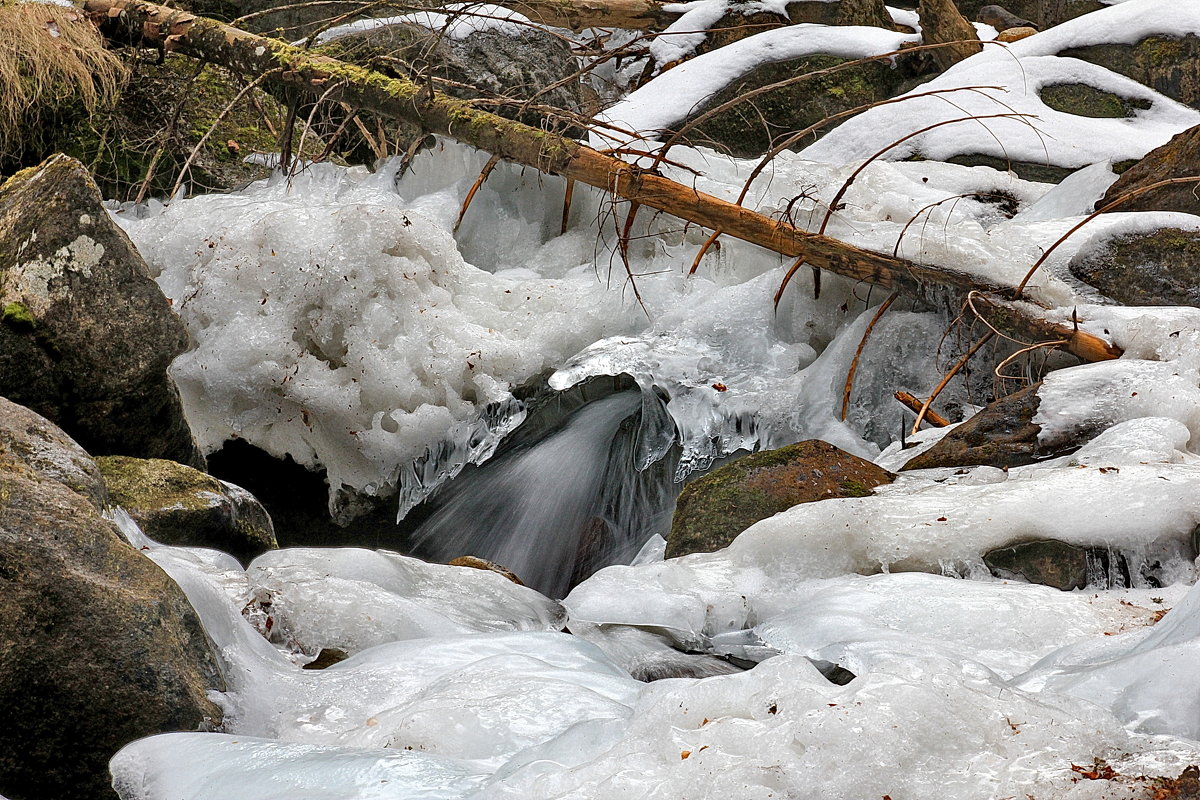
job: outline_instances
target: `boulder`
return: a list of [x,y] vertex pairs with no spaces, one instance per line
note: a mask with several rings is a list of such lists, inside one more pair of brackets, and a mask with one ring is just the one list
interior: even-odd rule
[[1089,61],[1126,76],[1180,102],[1200,108],[1200,38],[1190,34],[1181,38],[1155,35],[1145,38],[1133,44],[1100,44],[1062,50],[1058,55]]
[[1040,398],[1037,393],[1040,383],[993,402],[948,433],[930,449],[916,456],[904,465],[903,470],[927,468],[984,465],[1003,468],[1034,463],[1040,456],[1038,437],[1041,428],[1032,422],[1040,404]]
[[1115,236],[1096,246],[1089,246],[1075,256],[1068,265],[1071,274],[1118,302],[1134,306],[1181,305],[1200,306],[1200,232],[1170,228],[1164,228],[1148,233],[1134,233]]
[[1088,555],[1086,549],[1055,540],[1039,540],[1019,543],[991,551],[983,556],[984,563],[999,577],[1024,579],[1030,583],[1045,585],[1065,591],[1083,588],[1088,582]]
[[[1096,204],[1096,208],[1101,208],[1114,201],[1151,184],[1171,178],[1196,177],[1196,164],[1200,162],[1200,125],[1175,135],[1168,143],[1148,152],[1141,160],[1125,171]],[[1200,215],[1200,183],[1187,183],[1158,188],[1140,195],[1117,207],[1116,211],[1175,211]]]
[[[718,114],[690,131],[688,138],[693,144],[711,146],[742,158],[756,157],[770,150],[777,138],[817,123],[835,114],[883,100],[898,93],[912,73],[905,67],[894,68],[882,63],[865,63],[777,89]],[[818,54],[795,59],[761,64],[748,73],[732,81],[695,110],[697,114],[743,96],[750,91],[806,73],[830,68],[849,60],[833,56]],[[814,139],[839,123],[835,122],[817,129]],[[810,139],[797,144],[797,148],[812,143]]]
[[1001,33],[1011,29],[1027,28],[1036,29],[1036,25],[1031,21],[1018,16],[1012,13],[1001,5],[985,5],[980,8],[976,15],[976,20],[980,22],[991,26]]
[[783,448],[747,455],[689,484],[679,497],[665,551],[668,558],[696,552],[710,552],[728,546],[738,534],[755,523],[798,504],[833,498],[869,496],[875,487],[892,482],[895,476],[882,468],[820,440],[809,440]]
[[1151,103],[1142,99],[1126,97],[1083,83],[1061,83],[1042,86],[1038,95],[1045,105],[1055,110],[1073,115],[1094,118],[1129,118],[1135,116],[1137,111],[1148,109]]
[[61,155],[13,176],[0,187],[0,370],[0,394],[54,421],[92,453],[166,458],[201,467],[204,461],[185,419],[177,390],[165,371],[172,360],[187,348],[188,335],[127,236],[117,227],[101,204],[100,193],[82,163]]
[[[338,37],[320,48],[321,52],[393,75],[432,77],[435,88],[449,95],[463,99],[504,97],[519,103],[495,106],[494,113],[541,127],[547,118],[543,111],[520,111],[520,101],[558,108],[576,115],[592,109],[582,83],[576,75],[578,68],[575,58],[562,38],[540,28],[521,26],[517,31],[497,30],[478,30],[460,38],[414,24],[396,23]],[[571,127],[559,121],[559,129]]]
[[181,464],[160,459],[140,459],[122,456],[100,457],[96,461],[104,478],[112,504],[124,507],[150,538],[165,544],[210,547],[230,553],[246,564],[255,557],[278,546],[270,516],[254,496],[243,489]]
[[918,10],[922,31],[922,43],[927,45],[936,44],[945,44],[946,46],[930,51],[928,55],[941,70],[947,69],[954,64],[982,51],[983,46],[973,25],[960,13],[951,0],[921,0]]
[[135,739],[160,732],[209,728],[219,723],[221,712],[205,693],[225,690],[210,643],[196,614],[177,585],[151,561],[137,552],[101,514],[106,492],[99,471],[87,453],[48,420],[0,398],[0,706],[6,713],[0,736],[0,793],[12,800],[94,800],[112,797],[107,762],[120,747]]

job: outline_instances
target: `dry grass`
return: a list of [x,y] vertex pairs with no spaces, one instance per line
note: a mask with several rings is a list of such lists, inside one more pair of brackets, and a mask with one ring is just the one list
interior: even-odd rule
[[0,0],[0,107],[0,153],[10,152],[18,137],[44,113],[72,102],[81,104],[88,113],[115,100],[126,74],[126,68],[120,59],[105,48],[101,36],[79,11],[67,7],[37,3],[13,3]]

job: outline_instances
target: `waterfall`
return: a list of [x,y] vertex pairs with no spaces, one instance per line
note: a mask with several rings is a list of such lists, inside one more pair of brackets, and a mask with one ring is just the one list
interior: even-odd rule
[[624,391],[587,404],[568,416],[556,431],[533,442],[514,447],[476,469],[462,474],[432,500],[432,512],[411,536],[412,548],[422,556],[445,561],[461,555],[474,555],[502,564],[515,572],[524,582],[551,596],[563,596],[571,585],[601,566],[632,558],[644,540],[666,523],[677,489],[657,464],[642,474],[633,469],[642,397],[637,391]]

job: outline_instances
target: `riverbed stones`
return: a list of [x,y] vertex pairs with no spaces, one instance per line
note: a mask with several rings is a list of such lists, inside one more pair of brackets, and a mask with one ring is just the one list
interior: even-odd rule
[[1091,246],[1074,257],[1068,266],[1071,274],[1118,302],[1133,306],[1185,305],[1200,306],[1200,232],[1175,228],[1164,228],[1147,233],[1132,233],[1115,236],[1098,245]]
[[97,464],[104,477],[112,504],[122,506],[139,524],[148,537],[165,544],[216,548],[233,555],[245,564],[262,553],[278,547],[271,519],[264,507],[246,490],[184,465],[165,460],[113,456],[96,459]]
[[834,498],[871,496],[875,487],[892,482],[895,476],[882,468],[820,440],[809,440],[783,448],[747,455],[689,484],[679,497],[666,550],[667,558],[698,552],[711,552],[728,546],[738,534],[757,522],[799,504]]
[[182,591],[164,572],[125,541],[113,524],[100,515],[107,495],[99,470],[85,451],[49,421],[16,404],[0,398],[0,708],[4,708],[4,725],[0,727],[0,793],[11,800],[94,800],[113,797],[106,763],[123,744],[154,733],[210,728],[220,722],[221,712],[205,693],[225,690],[209,640]]
[[99,192],[83,164],[61,154],[11,177],[0,190],[0,395],[27,406],[62,427],[91,453],[167,458],[201,467],[204,462],[184,417],[178,391],[166,372],[169,363],[188,347],[187,333],[131,242],[103,209]]

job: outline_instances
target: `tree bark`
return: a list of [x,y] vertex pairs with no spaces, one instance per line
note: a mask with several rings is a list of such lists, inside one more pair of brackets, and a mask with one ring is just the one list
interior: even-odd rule
[[[187,13],[138,0],[87,0],[84,8],[109,39],[126,44],[153,45],[220,65],[237,73],[255,77],[267,74],[268,81],[387,117],[414,123],[431,132],[446,135],[508,160],[596,187],[625,199],[775,251],[842,276],[923,297],[947,290],[960,297],[973,290],[996,294],[1009,289],[954,270],[935,267],[861,249],[823,235],[812,234],[630,164],[569,139],[491,114],[402,78],[394,78]],[[1015,305],[999,317],[1019,319],[1025,333],[1035,332],[1042,339],[1064,339],[1065,349],[1087,360],[1114,356],[1111,345],[1091,335],[1052,323]]]

